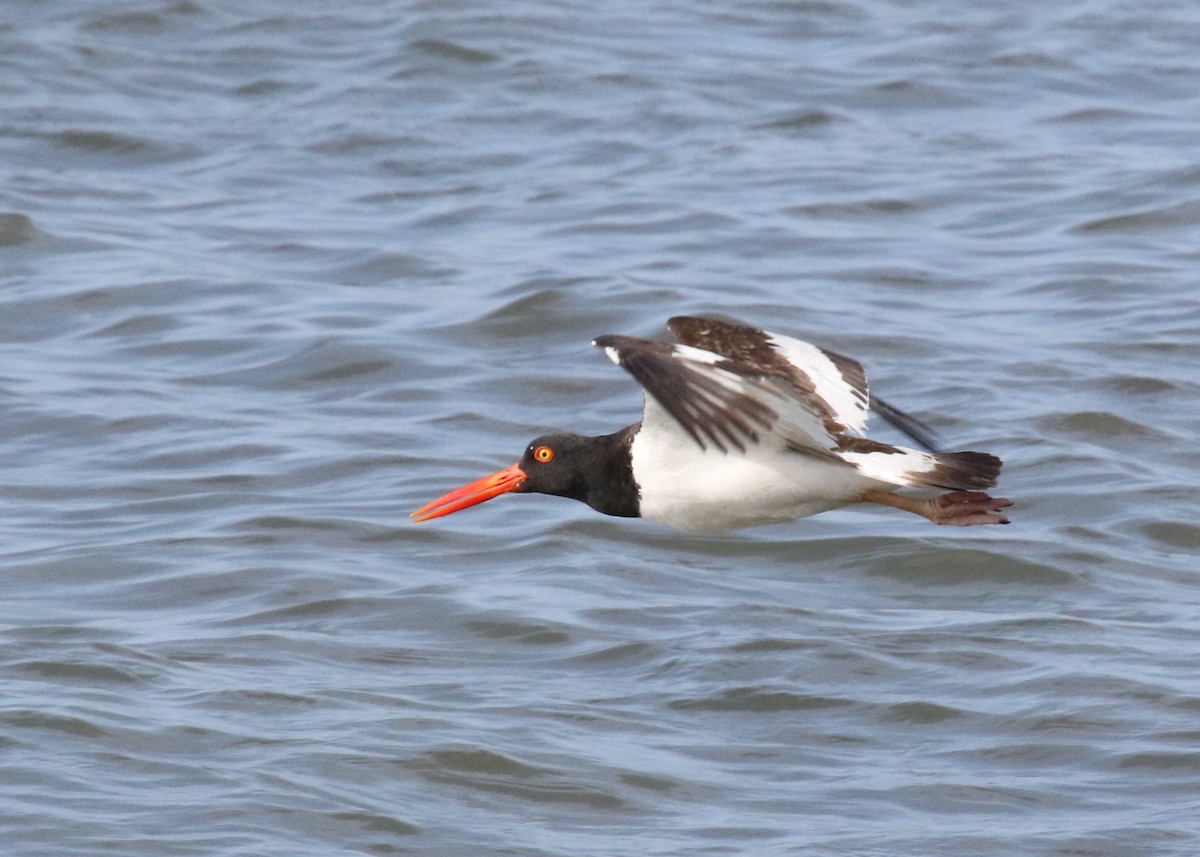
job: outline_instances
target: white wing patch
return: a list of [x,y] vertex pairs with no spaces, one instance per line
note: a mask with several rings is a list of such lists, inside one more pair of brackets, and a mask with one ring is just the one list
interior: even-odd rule
[[865,476],[894,485],[910,486],[923,484],[920,475],[932,473],[938,466],[939,460],[935,454],[894,446],[890,452],[842,452],[838,454],[841,459],[857,467]]
[[722,356],[706,350],[682,344],[671,344],[674,358],[687,362],[713,365],[726,360]]
[[814,393],[827,403],[837,420],[849,431],[864,437],[868,418],[869,398],[865,378],[860,365],[848,358],[838,356],[842,361],[856,369],[858,377],[862,379],[861,390],[847,381],[842,369],[823,349],[806,342],[767,331],[762,332],[769,338],[770,346],[793,366],[809,377],[814,387]]

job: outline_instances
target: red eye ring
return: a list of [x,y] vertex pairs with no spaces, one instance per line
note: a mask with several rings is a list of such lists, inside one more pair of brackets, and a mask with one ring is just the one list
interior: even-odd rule
[[533,453],[535,460],[541,463],[548,463],[554,459],[555,453],[551,447],[543,445],[536,448]]

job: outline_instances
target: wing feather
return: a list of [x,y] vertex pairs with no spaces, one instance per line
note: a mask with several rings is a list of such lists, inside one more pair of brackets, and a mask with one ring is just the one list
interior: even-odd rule
[[[763,372],[761,367],[687,345],[676,345],[633,337],[608,335],[595,338],[593,344],[604,349],[611,360],[632,374],[647,394],[702,450],[709,444],[726,453],[734,449],[744,454],[752,446],[764,444],[827,455],[837,447],[837,435],[830,431],[826,416],[808,400],[796,397],[789,380],[774,372]],[[659,413],[647,403],[645,420],[655,419]]]
[[937,435],[922,422],[878,397],[872,400],[863,366],[854,359],[794,338],[737,323],[704,318],[679,316],[668,320],[668,327],[684,344],[705,350],[754,367],[764,374],[779,378],[791,386],[796,396],[806,400],[823,416],[831,433],[848,433],[865,438],[869,409],[874,409],[884,420],[928,450],[938,451]]
[[668,328],[686,345],[705,350],[751,367],[760,374],[778,379],[791,387],[791,392],[822,416],[830,433],[852,432],[861,435],[865,432],[869,400],[869,391],[863,366],[853,359],[799,340],[740,324],[710,319],[680,316],[668,320]]

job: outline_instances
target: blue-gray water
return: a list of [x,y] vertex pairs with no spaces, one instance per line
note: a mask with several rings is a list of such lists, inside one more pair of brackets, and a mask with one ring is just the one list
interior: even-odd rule
[[[529,2],[5,1],[0,14],[0,831],[5,854],[36,855],[995,855],[1193,855],[1200,851],[1200,455],[1200,11],[1189,2]],[[719,312],[848,352],[866,363],[876,391],[934,425],[949,445],[1003,455],[1001,493],[1015,499],[1012,527],[944,529],[892,510],[840,512],[726,538],[692,538],[553,498],[513,497],[417,527],[406,513],[450,488],[509,463],[544,429],[615,430],[641,413],[638,387],[587,344],[596,333],[658,334],[670,314]]]

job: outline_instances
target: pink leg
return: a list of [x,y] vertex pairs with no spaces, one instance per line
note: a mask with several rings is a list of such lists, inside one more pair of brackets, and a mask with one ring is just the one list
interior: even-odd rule
[[982,492],[953,491],[933,498],[917,498],[884,491],[869,491],[861,497],[862,501],[887,505],[917,514],[941,525],[967,526],[981,524],[1007,524],[1010,520],[997,510],[1013,505],[1012,501],[1004,498],[993,498]]

